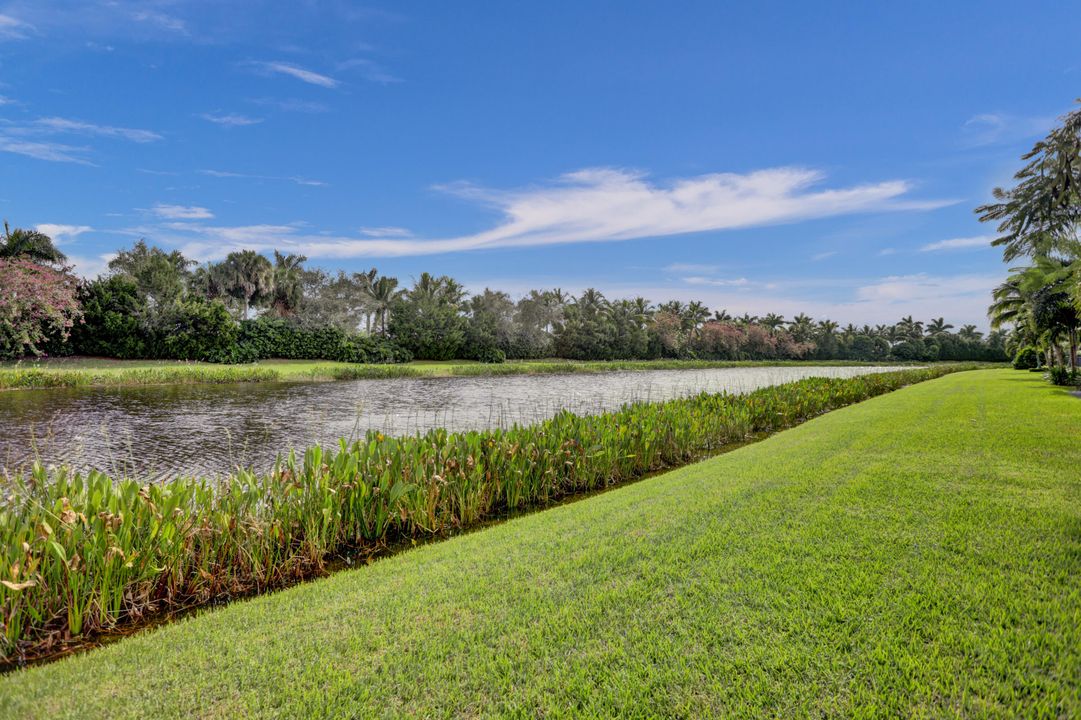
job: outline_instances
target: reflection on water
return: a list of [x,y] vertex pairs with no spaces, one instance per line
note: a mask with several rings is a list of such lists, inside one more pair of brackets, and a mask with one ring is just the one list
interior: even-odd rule
[[357,436],[372,428],[388,434],[406,434],[442,426],[454,431],[534,422],[564,408],[577,413],[594,413],[616,408],[627,402],[665,400],[699,392],[741,392],[811,376],[847,377],[894,368],[824,367],[756,367],[706,370],[648,371],[592,374],[441,378],[103,388],[74,388],[0,392],[0,467],[15,469],[34,460],[154,479],[180,474],[217,475],[238,466],[266,469],[279,453]]

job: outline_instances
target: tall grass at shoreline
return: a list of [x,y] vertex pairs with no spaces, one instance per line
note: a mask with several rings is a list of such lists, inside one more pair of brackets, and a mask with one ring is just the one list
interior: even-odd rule
[[535,425],[477,432],[449,433],[443,429],[398,439],[370,431],[364,439],[330,450],[312,447],[299,458],[292,453],[264,476],[242,471],[218,481],[182,477],[155,485],[37,466],[30,474],[5,479],[0,496],[0,657],[8,661],[55,641],[138,620],[146,615],[227,595],[271,589],[321,572],[328,557],[349,548],[374,548],[390,540],[431,536],[466,528],[503,511],[546,504],[561,497],[634,480],[652,472],[685,464],[752,436],[781,429],[836,408],[965,368],[955,365],[875,374],[845,379],[812,378],[739,395],[706,394],[660,403],[636,403],[602,415],[578,416],[566,411]]
[[[806,366],[879,366],[928,365],[923,363],[844,361],[719,361],[697,360],[599,361],[546,360],[509,362],[504,364],[461,363],[366,364],[322,363],[235,365],[191,364],[183,363],[146,367],[121,365],[83,366],[64,360],[55,365],[15,364],[0,365],[0,390],[36,389],[69,387],[261,382],[414,378],[456,376],[494,376],[676,370],[700,370],[745,367]],[[977,366],[995,367],[1000,364],[982,363],[960,363],[966,367]]]

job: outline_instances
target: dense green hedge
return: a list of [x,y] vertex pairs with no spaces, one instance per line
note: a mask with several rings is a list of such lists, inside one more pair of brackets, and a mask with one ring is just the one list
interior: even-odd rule
[[235,346],[235,355],[227,360],[234,362],[251,362],[265,358],[327,360],[354,363],[398,363],[411,361],[412,357],[408,351],[390,340],[371,335],[349,334],[335,327],[311,329],[298,328],[281,319],[260,318],[241,322]]

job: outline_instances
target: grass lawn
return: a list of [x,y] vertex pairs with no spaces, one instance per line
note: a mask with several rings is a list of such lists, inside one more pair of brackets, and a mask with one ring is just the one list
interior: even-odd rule
[[1081,704],[1081,401],[1026,372],[990,370],[954,374],[851,406],[720,457],[604,494],[380,561],[361,569],[213,611],[77,657],[0,677],[0,717],[654,717],[755,716],[1078,717]]

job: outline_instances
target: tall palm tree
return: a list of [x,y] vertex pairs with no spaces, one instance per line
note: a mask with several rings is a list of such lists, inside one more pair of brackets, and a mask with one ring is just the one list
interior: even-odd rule
[[377,279],[366,289],[379,329],[380,335],[386,336],[386,323],[388,311],[395,300],[403,294],[403,290],[398,289],[399,282],[397,278],[382,276]]
[[275,313],[280,317],[286,317],[294,314],[303,297],[303,284],[302,279],[303,263],[307,260],[306,256],[295,254],[285,255],[274,249],[273,288],[273,296],[272,305]]
[[788,324],[788,329],[793,338],[798,342],[806,342],[812,339],[815,329],[814,319],[803,313],[798,313]]
[[819,334],[825,337],[830,337],[836,334],[836,333],[839,328],[839,324],[826,318],[825,320],[819,321],[817,325],[817,330]]
[[914,320],[913,316],[909,315],[901,319],[897,324],[897,331],[902,338],[910,340],[916,340],[922,338],[923,334],[923,322]]
[[732,318],[731,314],[725,309],[721,309],[713,312],[713,321],[720,323],[730,322]]
[[761,319],[761,324],[766,327],[772,332],[777,332],[775,331],[784,326],[785,321],[783,316],[773,313],[769,313]]
[[692,301],[685,306],[682,318],[686,330],[697,330],[710,316],[710,311],[704,304],[698,301]]
[[982,337],[983,333],[977,330],[976,325],[970,324],[966,324],[960,328],[957,334],[961,339],[972,342],[978,342]]
[[3,242],[0,242],[0,258],[23,258],[37,263],[58,264],[66,261],[66,256],[55,247],[51,238],[47,235],[36,230],[16,229],[13,232],[5,221]]
[[945,322],[944,318],[940,317],[933,319],[927,323],[925,331],[928,336],[935,336],[947,334],[950,329],[953,329],[953,325]]
[[365,301],[362,307],[366,332],[371,333],[374,313],[367,301],[370,296],[372,286],[378,277],[378,273],[377,269],[373,267],[368,272],[353,273],[352,280],[356,288],[358,289],[361,296]]
[[252,250],[243,250],[230,253],[221,264],[223,274],[230,294],[242,302],[242,318],[248,319],[251,304],[261,302],[272,295],[274,287],[274,268],[266,257]]

